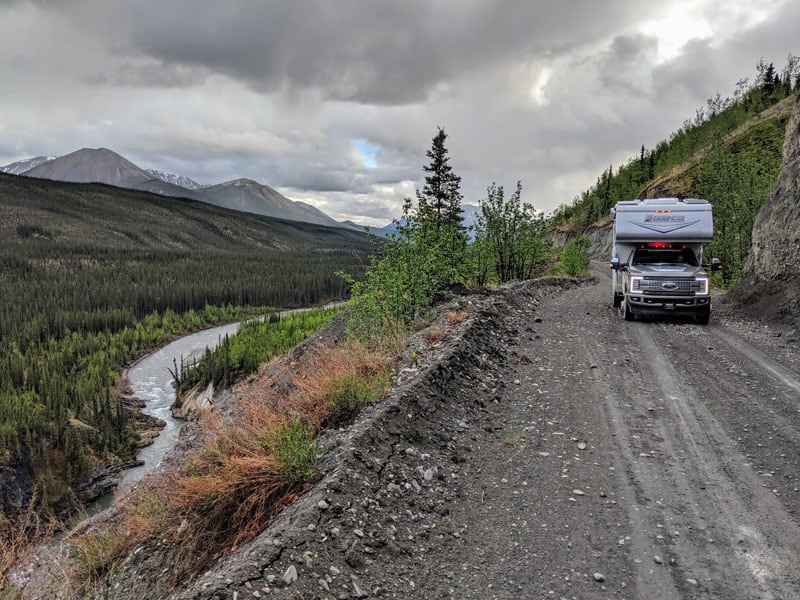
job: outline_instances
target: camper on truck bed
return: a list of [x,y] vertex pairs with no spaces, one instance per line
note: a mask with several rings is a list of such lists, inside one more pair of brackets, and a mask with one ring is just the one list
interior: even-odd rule
[[[611,209],[611,217],[614,223],[611,266],[613,302],[614,307],[620,307],[625,320],[634,320],[637,315],[680,315],[694,318],[697,322],[704,325],[709,322],[711,306],[709,276],[703,264],[703,244],[711,241],[713,237],[712,205],[705,200],[695,199],[661,198],[654,199],[623,201]],[[709,269],[713,271],[722,269],[719,259],[712,259]]]

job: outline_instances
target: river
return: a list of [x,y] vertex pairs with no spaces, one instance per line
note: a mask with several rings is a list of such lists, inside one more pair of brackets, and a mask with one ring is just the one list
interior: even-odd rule
[[172,342],[134,363],[127,371],[127,378],[134,395],[147,403],[142,412],[162,420],[167,424],[152,444],[139,451],[138,458],[144,461],[144,465],[123,471],[117,489],[117,497],[124,496],[145,474],[158,466],[168,450],[172,448],[184,422],[171,416],[171,408],[176,398],[175,391],[172,384],[173,378],[170,372],[176,362],[180,366],[182,356],[185,362],[189,357],[201,355],[206,348],[213,349],[227,335],[235,335],[240,325],[236,322],[193,333]]
[[[240,323],[236,322],[189,334],[170,343],[158,350],[142,358],[127,369],[126,376],[135,397],[146,401],[146,405],[142,412],[162,420],[167,424],[152,444],[140,450],[137,456],[145,464],[123,471],[116,492],[116,497],[121,497],[127,494],[144,475],[159,466],[166,453],[173,447],[182,427],[184,421],[172,417],[171,408],[176,398],[171,371],[176,363],[181,365],[181,358],[186,362],[191,362],[192,357],[198,357],[208,348],[213,350],[226,335],[232,335],[237,332]],[[307,311],[314,308],[302,308],[279,312],[280,317],[293,313]],[[342,306],[342,301],[330,303],[322,307],[327,309]],[[101,501],[101,505],[108,505],[106,500]]]

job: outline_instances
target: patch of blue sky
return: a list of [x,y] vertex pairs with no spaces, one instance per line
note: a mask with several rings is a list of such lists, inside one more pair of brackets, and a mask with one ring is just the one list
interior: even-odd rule
[[352,143],[353,147],[357,150],[361,157],[363,166],[367,168],[376,168],[377,164],[375,158],[375,156],[379,150],[379,146],[370,143],[363,140],[354,140]]

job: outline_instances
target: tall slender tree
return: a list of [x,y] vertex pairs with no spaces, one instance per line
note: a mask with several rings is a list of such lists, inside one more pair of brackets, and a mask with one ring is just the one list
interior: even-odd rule
[[418,211],[417,218],[420,229],[420,237],[418,242],[427,248],[426,253],[440,265],[436,270],[442,277],[441,284],[448,285],[462,280],[466,263],[466,253],[468,238],[466,229],[463,224],[463,218],[461,206],[462,196],[460,189],[461,179],[453,170],[445,143],[447,138],[446,132],[440,127],[433,139],[431,148],[425,153],[430,162],[422,167],[426,175],[422,191],[417,190]]
[[426,174],[424,186],[422,192],[417,192],[419,207],[419,216],[421,224],[431,223],[438,232],[443,227],[454,227],[463,230],[463,217],[461,213],[461,205],[462,195],[460,191],[461,177],[455,174],[449,162],[448,150],[445,145],[447,135],[443,128],[439,128],[433,139],[431,148],[426,152],[426,156],[430,159],[430,163],[422,167]]

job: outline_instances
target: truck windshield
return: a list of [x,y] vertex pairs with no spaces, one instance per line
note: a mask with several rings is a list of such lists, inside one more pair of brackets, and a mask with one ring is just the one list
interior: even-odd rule
[[680,265],[699,266],[693,251],[688,248],[654,249],[650,248],[640,248],[635,251],[633,262],[634,265],[646,265],[663,264]]

